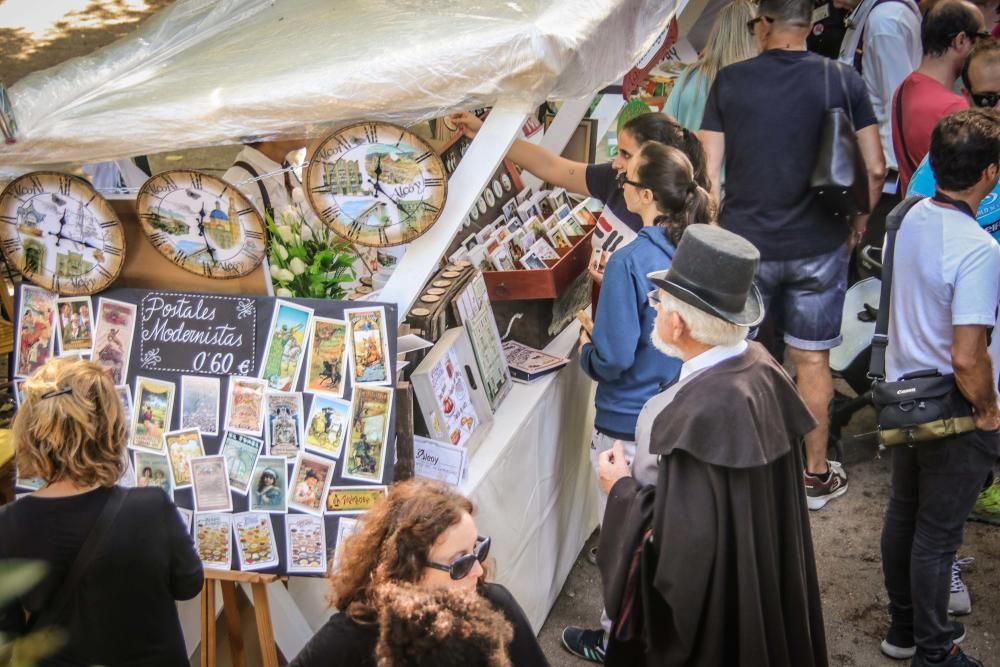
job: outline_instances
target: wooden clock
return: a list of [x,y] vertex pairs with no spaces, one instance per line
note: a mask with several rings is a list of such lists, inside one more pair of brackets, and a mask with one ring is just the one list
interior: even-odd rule
[[124,231],[109,203],[84,179],[67,174],[40,171],[24,175],[9,183],[0,195],[0,249],[8,262],[28,280],[50,291],[67,295],[93,294],[108,287],[120,273],[124,261],[125,245]]
[[145,182],[137,197],[136,207],[142,229],[153,246],[162,254],[180,267],[192,273],[212,278],[237,278],[249,274],[261,263],[266,253],[265,223],[259,212],[239,190],[222,179],[192,170],[174,170],[157,174]]
[[447,174],[442,160],[422,139],[405,128],[382,122],[366,122],[346,127],[331,134],[318,145],[306,170],[304,185],[309,203],[320,219],[337,235],[353,243],[371,247],[387,247],[409,243],[427,231],[439,217],[447,197]]

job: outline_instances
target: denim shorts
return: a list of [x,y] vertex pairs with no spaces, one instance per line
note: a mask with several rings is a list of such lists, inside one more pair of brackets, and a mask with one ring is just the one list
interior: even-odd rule
[[787,345],[804,350],[820,351],[832,349],[842,343],[841,331],[842,313],[848,278],[849,250],[846,244],[829,253],[812,257],[786,260],[760,261],[756,281],[762,295],[765,309],[769,312],[773,303],[779,330],[784,332],[784,340]]

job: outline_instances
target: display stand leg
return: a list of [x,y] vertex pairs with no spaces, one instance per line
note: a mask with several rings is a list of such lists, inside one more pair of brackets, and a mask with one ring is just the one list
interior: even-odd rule
[[229,640],[231,663],[234,667],[245,667],[245,652],[241,629],[241,623],[236,591],[236,584],[232,581],[220,581],[223,601],[223,615]]
[[277,649],[274,641],[269,602],[266,584],[262,582],[257,582],[252,584],[255,611],[258,629],[258,634],[261,644],[262,664],[266,667],[278,667]]
[[201,663],[203,667],[214,667],[217,662],[215,582],[219,581],[223,597],[223,614],[229,639],[233,667],[244,667],[246,662],[239,611],[237,606],[236,583],[245,583],[251,586],[263,667],[278,667],[277,647],[275,643],[268,596],[267,585],[282,579],[276,575],[245,572],[214,570],[205,570],[205,583],[202,594]]
[[216,649],[215,580],[206,576],[203,588],[201,600],[201,661],[202,667],[216,667]]

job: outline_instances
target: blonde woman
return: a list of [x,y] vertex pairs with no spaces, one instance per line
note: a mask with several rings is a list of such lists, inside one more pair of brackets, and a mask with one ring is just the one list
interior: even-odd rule
[[59,357],[48,362],[23,383],[24,398],[13,425],[17,463],[21,476],[42,478],[45,487],[0,509],[0,560],[23,559],[45,562],[48,572],[40,584],[0,611],[0,634],[15,636],[48,626],[60,627],[67,641],[46,664],[89,665],[176,665],[189,663],[174,601],[196,597],[203,584],[202,566],[173,502],[157,487],[126,489],[116,486],[126,466],[126,425],[123,408],[110,376],[96,363]]
[[756,56],[759,52],[759,46],[748,27],[748,23],[755,18],[754,6],[747,0],[737,0],[724,6],[717,15],[705,47],[698,61],[685,69],[678,78],[666,103],[664,112],[674,117],[684,127],[694,132],[700,129],[708,94],[718,72],[724,67]]

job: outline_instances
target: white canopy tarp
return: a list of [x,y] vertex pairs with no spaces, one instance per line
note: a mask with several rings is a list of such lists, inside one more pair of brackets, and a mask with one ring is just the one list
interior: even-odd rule
[[0,147],[0,175],[45,165],[92,162],[127,156],[258,139],[314,135],[331,126],[357,120],[383,120],[408,125],[456,110],[498,105],[526,111],[548,98],[567,99],[588,95],[620,77],[643,55],[672,17],[675,1],[649,0],[178,0],[129,36],[94,53],[25,77],[9,90],[19,129],[18,143]]

